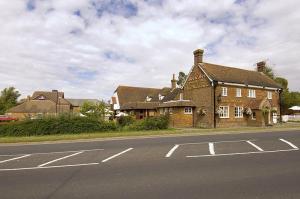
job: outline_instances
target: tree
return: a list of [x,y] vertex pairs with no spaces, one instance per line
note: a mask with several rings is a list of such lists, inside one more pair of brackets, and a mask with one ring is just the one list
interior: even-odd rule
[[280,77],[277,77],[273,80],[275,80],[275,82],[279,84],[279,86],[280,84],[283,89],[284,90],[288,90],[288,80],[284,78]]
[[177,85],[180,87],[183,87],[183,83],[184,84],[187,77],[187,76],[184,72],[180,71],[178,77]]
[[274,79],[275,76],[274,73],[273,69],[269,66],[265,66],[263,73],[272,79]]
[[105,115],[106,111],[106,106],[105,102],[102,101],[98,103],[95,103],[87,101],[85,102],[84,102],[80,109],[80,113],[88,117],[91,117],[99,119],[103,119]]
[[0,100],[0,114],[4,114],[7,110],[17,105],[17,100],[20,96],[19,90],[18,92],[14,87],[8,87],[10,88],[6,88],[1,91]]

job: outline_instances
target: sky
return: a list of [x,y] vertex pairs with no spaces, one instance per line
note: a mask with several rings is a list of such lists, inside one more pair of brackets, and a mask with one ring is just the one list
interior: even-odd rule
[[276,75],[288,79],[290,91],[300,91],[300,25],[300,1],[296,0],[183,0],[8,0],[0,0],[0,90],[13,85],[25,97],[37,90],[48,90],[57,89],[65,92],[65,98],[86,98],[109,99],[118,85],[123,85],[147,87],[170,87],[172,74],[181,71],[188,73],[193,64],[193,51],[199,48],[204,49],[204,61],[206,62],[254,70],[257,62],[264,60],[274,70]]

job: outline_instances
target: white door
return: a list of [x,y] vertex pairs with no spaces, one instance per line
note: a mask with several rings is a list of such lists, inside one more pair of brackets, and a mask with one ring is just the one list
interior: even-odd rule
[[273,113],[272,117],[273,115],[273,123],[276,124],[277,122],[277,113]]

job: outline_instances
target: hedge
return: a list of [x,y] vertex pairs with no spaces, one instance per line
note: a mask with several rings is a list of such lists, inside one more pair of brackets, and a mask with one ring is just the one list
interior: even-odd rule
[[94,118],[73,116],[64,115],[57,117],[51,117],[33,120],[28,120],[16,122],[12,122],[7,124],[0,125],[0,136],[27,136],[42,135],[69,134],[73,134],[87,132],[101,132],[123,130],[153,130],[168,129],[169,119],[167,116],[153,117],[146,118],[142,120],[135,120],[126,116],[120,120],[119,118],[117,125],[114,121],[105,121]]
[[169,117],[167,116],[159,116],[157,117],[148,117],[142,120],[136,120],[133,124],[129,125],[129,129],[132,130],[156,130],[167,129],[169,124]]
[[83,117],[63,116],[58,117],[52,117],[40,119],[32,120],[27,120],[18,122],[14,122],[4,125],[0,125],[0,136],[21,136],[42,135],[48,135],[70,133],[92,132],[101,131],[113,131],[117,129],[116,123],[112,122],[101,121],[93,118]]

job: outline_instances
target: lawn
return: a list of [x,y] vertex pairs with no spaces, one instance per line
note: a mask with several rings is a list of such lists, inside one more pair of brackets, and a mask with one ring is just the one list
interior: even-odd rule
[[100,132],[72,134],[51,135],[33,136],[16,137],[10,136],[4,137],[0,137],[0,143],[20,143],[18,142],[25,143],[36,142],[59,141],[81,140],[94,139],[105,139],[114,138],[137,137],[162,136],[183,135],[181,136],[188,135],[208,135],[229,134],[250,133],[269,132],[273,132],[285,130],[300,130],[300,123],[285,123],[283,124],[279,124],[275,126],[271,127],[255,127],[233,128],[207,129],[199,129],[195,128],[191,129],[173,129],[173,128],[165,130],[147,131],[122,131],[104,132]]

